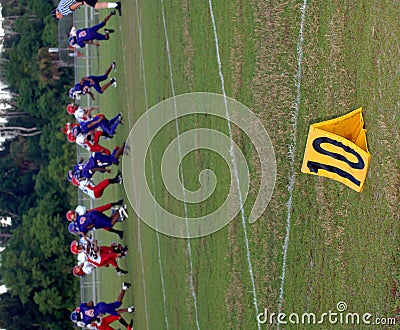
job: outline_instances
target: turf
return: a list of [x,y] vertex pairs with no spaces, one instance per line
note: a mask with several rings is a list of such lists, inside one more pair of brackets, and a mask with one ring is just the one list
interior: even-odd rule
[[[298,70],[298,45],[302,3],[293,1],[280,2],[246,1],[212,1],[226,94],[245,104],[262,120],[274,145],[278,173],[273,197],[264,215],[255,223],[246,227],[259,309],[277,312],[294,313],[335,311],[338,301],[346,301],[349,312],[370,313],[378,317],[391,317],[398,306],[394,295],[398,276],[399,162],[397,147],[399,142],[398,93],[399,89],[398,20],[399,4],[393,2],[347,1],[307,2],[302,45],[300,102],[297,116],[294,108],[297,92],[295,81]],[[256,314],[245,241],[245,231],[239,215],[230,225],[210,236],[189,241],[158,234],[134,216],[130,209],[130,218],[120,226],[126,229],[124,241],[130,248],[129,257],[121,262],[131,273],[119,280],[111,269],[99,270],[98,298],[109,300],[116,297],[122,279],[128,279],[134,283],[129,300],[136,305],[135,326],[139,329],[257,329]],[[101,111],[110,115],[123,111],[125,123],[118,131],[115,143],[122,143],[141,114],[164,99],[187,92],[204,91],[222,93],[210,10],[208,1],[171,1],[165,2],[133,1],[124,3],[123,17],[113,17],[109,25],[116,30],[111,39],[100,47],[100,68],[106,67],[113,58],[117,61],[118,88],[110,90],[100,97]],[[343,115],[360,106],[364,108],[368,142],[372,160],[364,191],[359,193],[328,179],[301,174],[300,170],[309,124]],[[188,216],[198,216],[213,210],[224,201],[227,183],[232,178],[223,161],[213,153],[202,151],[188,156],[183,163],[184,184],[190,189],[198,187],[197,176],[201,169],[212,167],[222,185],[209,201],[188,207]],[[152,143],[146,173],[155,196],[165,208],[184,215],[184,205],[166,192],[159,174],[160,160],[166,145],[176,137],[176,128],[173,122]],[[290,211],[290,229],[282,301],[279,296],[282,282],[283,244],[286,235],[289,174],[291,170],[288,146],[295,136],[293,207]],[[250,165],[252,184],[251,196],[245,205],[246,217],[257,192],[259,164],[250,141],[235,127],[233,134],[242,148]],[[227,133],[226,122],[205,115],[178,121],[180,133],[195,127],[209,127]],[[110,189],[102,200],[118,199],[125,194],[119,185]],[[164,29],[163,10],[168,38],[171,63],[170,69]],[[114,240],[111,234],[99,233],[103,242]],[[334,328],[353,328],[338,323]],[[293,115],[297,121],[296,132],[293,127]],[[293,324],[283,328],[303,328]],[[267,324],[261,328],[277,328]],[[191,285],[195,293],[195,304]]]

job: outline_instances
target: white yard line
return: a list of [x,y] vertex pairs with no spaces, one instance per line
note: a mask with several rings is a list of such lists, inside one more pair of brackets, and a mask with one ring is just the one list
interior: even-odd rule
[[[189,260],[189,267],[190,271],[189,276],[190,288],[193,300],[195,316],[195,318],[197,329],[201,329],[200,328],[198,317],[197,298],[194,286],[193,275],[193,267],[191,247],[190,239],[187,239],[187,245]],[[166,23],[165,12],[163,0],[161,0],[162,10],[162,16],[163,22],[166,47],[168,57],[170,80],[171,84],[172,96],[175,97],[175,92],[172,68],[171,55],[169,46],[169,42]],[[179,159],[182,159],[180,139],[180,131],[178,121],[176,117],[175,122],[178,145],[178,155]],[[184,200],[186,200],[185,195],[186,195],[184,186],[185,187],[183,171],[182,166],[180,166],[180,175],[182,183],[182,189]],[[184,201],[184,208],[186,224],[188,229],[188,216],[187,205]],[[175,115],[177,115],[175,100],[174,101],[174,105]]]
[[[141,223],[140,225],[141,220],[137,216],[137,227],[138,225],[137,241],[138,249],[140,257],[141,265],[142,282],[143,290],[144,294],[143,294],[146,323],[147,330],[149,329],[149,322],[148,313],[147,300],[146,287],[145,276],[142,245],[141,236]],[[128,117],[128,123],[129,127],[132,127],[131,117],[130,114],[130,110],[132,107],[130,104],[128,95],[129,94],[127,78],[125,74],[125,88],[127,97],[126,97]],[[123,45],[124,51],[122,52],[123,62],[123,67],[126,68],[126,59],[125,55],[126,51],[126,46]],[[136,205],[140,206],[137,198],[138,194],[136,192],[136,186],[134,182],[134,193],[136,200]],[[120,34],[122,35],[122,28],[121,21],[119,21]],[[131,300],[131,295],[129,295],[129,296]]]
[[[301,19],[297,49],[297,73],[295,81],[296,91],[296,98],[294,102],[294,111],[292,115],[291,145],[289,147],[289,155],[290,169],[288,190],[289,194],[289,198],[287,204],[287,217],[286,234],[283,249],[283,260],[281,278],[281,282],[278,309],[278,314],[281,312],[284,293],[284,286],[286,270],[287,254],[288,250],[290,233],[293,196],[293,192],[295,183],[295,156],[297,149],[297,138],[296,140],[298,121],[299,111],[301,100],[301,89],[302,69],[303,47],[304,38],[303,37],[303,32],[306,14],[306,10],[307,0],[304,0],[301,10]],[[279,322],[277,328],[280,329]]]
[[[145,63],[143,54],[142,33],[141,16],[141,12],[139,15],[139,10],[137,0],[136,1],[136,12],[138,25],[139,35],[140,60],[144,91],[145,107],[148,112],[149,106],[147,92],[146,76],[145,71]],[[165,282],[163,274],[163,268],[161,256],[160,235],[156,226],[156,231],[158,258],[159,265],[160,271],[160,275],[164,308],[164,317],[166,328],[168,330],[169,328],[168,315],[167,315],[165,286]],[[152,151],[151,153],[151,147],[149,148],[151,175],[153,193],[155,190],[155,182]],[[150,137],[149,121],[147,121],[148,140]],[[155,222],[157,227],[157,215],[154,211]],[[154,210],[157,206],[155,200],[154,202]]]
[[[224,97],[225,103],[226,117],[228,126],[230,141],[230,153],[232,162],[233,170],[233,176],[236,182],[238,189],[238,193],[240,210],[243,230],[244,234],[248,267],[248,269],[252,286],[253,302],[256,318],[259,313],[257,296],[254,276],[249,243],[248,236],[246,219],[245,217],[243,203],[243,197],[240,188],[239,175],[236,162],[236,158],[233,147],[233,140],[229,113],[227,103],[224,78],[222,70],[222,66],[219,49],[219,43],[216,24],[211,0],[209,0],[209,6],[213,29],[214,35],[217,58],[218,66],[218,71],[221,82],[221,87],[222,93]],[[260,329],[260,323],[257,322],[258,329]]]

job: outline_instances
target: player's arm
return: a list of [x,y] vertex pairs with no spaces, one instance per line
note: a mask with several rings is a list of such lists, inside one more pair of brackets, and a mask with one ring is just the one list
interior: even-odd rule
[[88,231],[94,228],[94,224],[91,224],[86,227],[86,228]]
[[86,77],[83,77],[80,82],[81,86],[85,81],[91,82],[89,83],[94,84],[94,80],[90,78]]
[[86,93],[90,95],[93,101],[95,100],[95,98],[92,92],[88,91]]
[[69,7],[70,9],[70,10],[74,11],[79,8],[83,5],[84,5],[84,4],[83,0],[82,2],[77,2],[73,4]]
[[111,173],[111,170],[106,168],[98,167],[94,167],[96,168],[92,168],[90,171],[93,173],[98,172],[105,173],[103,172]]
[[96,109],[94,108],[96,107],[89,107],[91,108],[83,107],[84,112],[84,116],[85,115],[89,117],[91,116],[91,112]]
[[98,47],[101,45],[99,43],[95,43],[95,42],[91,40],[89,41],[84,41],[85,44],[94,45]]
[[[92,120],[87,126],[88,129],[90,129],[94,126],[101,122],[104,118],[105,117],[98,116],[93,118],[96,118]],[[92,132],[91,130],[90,133]]]

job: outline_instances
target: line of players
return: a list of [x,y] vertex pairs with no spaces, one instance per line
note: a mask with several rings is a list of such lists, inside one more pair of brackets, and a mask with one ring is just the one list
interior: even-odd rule
[[[105,190],[110,184],[122,184],[122,176],[120,172],[112,179],[106,179],[95,185],[91,179],[96,172],[110,173],[109,166],[118,165],[120,156],[125,152],[130,151],[125,143],[120,147],[115,147],[112,152],[99,144],[100,137],[111,139],[114,135],[118,125],[123,123],[121,113],[109,120],[102,114],[90,116],[94,108],[87,109],[70,103],[67,107],[67,112],[75,116],[77,123],[67,123],[62,130],[67,136],[69,142],[74,142],[92,153],[86,163],[81,159],[67,174],[67,179],[86,194],[93,199],[101,198]],[[125,257],[128,252],[128,247],[114,242],[109,246],[99,246],[97,240],[91,239],[88,235],[88,231],[102,228],[117,234],[122,240],[124,232],[113,228],[114,224],[127,218],[126,207],[121,200],[88,210],[82,204],[67,213],[67,219],[71,222],[68,227],[70,232],[82,238],[72,241],[70,248],[71,252],[77,256],[78,263],[73,269],[73,275],[80,276],[92,273],[95,268],[111,265],[116,270],[119,276],[128,273],[117,265],[116,259]],[[111,303],[100,302],[96,304],[92,301],[83,303],[72,312],[70,318],[77,326],[103,330],[112,330],[111,323],[118,320],[126,329],[131,330],[133,321],[128,324],[122,317],[122,313],[134,313],[134,306],[121,309],[123,297],[131,285],[125,281],[116,301]],[[99,46],[94,40],[109,40],[112,29],[104,29],[104,35],[98,32],[117,11],[121,17],[121,2],[106,2],[102,3],[95,0],[78,1],[74,0],[60,0],[58,7],[54,9],[52,13],[55,18],[59,19],[84,5],[90,6],[97,9],[114,8],[100,23],[92,27],[77,30],[73,26],[68,42],[70,47],[83,47],[87,44]],[[73,100],[79,100],[82,95],[89,94],[93,100],[96,100],[89,88],[94,88],[100,95],[111,86],[117,87],[116,78],[112,78],[102,86],[99,84],[105,81],[112,70],[116,71],[116,63],[112,62],[103,75],[84,77],[67,92]],[[104,212],[111,209],[112,213],[109,217]]]
[[[76,122],[67,122],[61,130],[67,135],[68,141],[79,145],[91,153],[90,157],[85,161],[81,159],[67,174],[67,180],[91,198],[96,199],[101,198],[106,188],[112,184],[122,184],[123,180],[120,172],[113,178],[103,180],[96,184],[92,180],[95,173],[111,173],[110,166],[119,164],[119,157],[129,152],[129,148],[124,142],[120,147],[116,146],[112,151],[100,144],[100,139],[113,139],[118,126],[124,123],[121,112],[109,120],[104,114],[91,115],[95,107],[87,108],[74,104],[69,104],[66,111],[74,117]],[[75,210],[68,211],[66,217],[70,222],[68,229],[72,234],[80,236],[80,240],[72,240],[70,247],[71,252],[77,256],[77,264],[73,269],[73,274],[78,277],[90,274],[97,268],[111,265],[120,276],[129,273],[120,268],[117,262],[117,258],[124,258],[128,252],[128,247],[115,242],[108,246],[101,246],[87,235],[90,230],[103,229],[116,234],[122,239],[124,232],[113,228],[116,223],[124,221],[128,216],[122,200],[87,210],[83,205],[78,205]],[[128,324],[120,314],[127,312],[134,313],[133,305],[124,309],[120,309],[125,292],[131,285],[125,281],[122,285],[122,290],[115,302],[111,303],[100,302],[96,305],[92,302],[83,303],[72,312],[70,318],[78,326],[104,330],[111,329],[110,323],[118,321],[129,330],[131,330],[133,321]],[[110,86],[116,87],[116,79],[113,78],[103,86],[99,86],[101,82],[107,79],[112,69],[116,72],[116,64],[113,60],[103,76],[92,76],[84,77],[69,90],[69,96],[78,101],[82,95],[89,94],[94,101],[94,95],[89,91],[92,86],[100,95]],[[107,21],[116,12],[112,11],[102,23],[93,28],[97,29],[104,26]],[[103,212],[111,210],[110,217]],[[76,42],[76,38],[69,39],[71,43]],[[107,30],[108,34],[113,30]]]
[[[109,120],[102,114],[92,115],[94,108],[90,109],[73,104],[69,104],[66,111],[75,117],[76,123],[67,122],[62,129],[70,142],[76,143],[92,153],[87,161],[79,160],[67,174],[67,179],[90,197],[96,199],[101,197],[106,187],[112,184],[122,184],[122,176],[120,172],[112,179],[106,179],[97,184],[93,183],[92,179],[95,172],[106,173],[112,172],[108,167],[119,164],[119,159],[123,154],[127,154],[129,149],[125,143],[120,147],[116,146],[112,152],[99,144],[100,138],[112,139],[116,132],[118,126],[124,122],[121,113]],[[90,274],[97,268],[111,265],[116,271],[119,276],[129,273],[119,267],[116,259],[126,257],[129,248],[118,243],[113,243],[109,246],[100,246],[96,240],[91,239],[88,235],[89,230],[104,229],[116,234],[122,239],[124,232],[113,228],[116,223],[123,221],[128,217],[123,199],[88,210],[83,205],[78,205],[75,210],[68,211],[66,217],[70,222],[68,229],[72,234],[81,236],[79,240],[72,241],[70,248],[71,252],[77,256],[78,263],[73,269],[73,274],[78,277]],[[125,291],[130,287],[130,283],[123,283],[122,290],[117,300],[109,304],[102,302],[95,305],[93,302],[83,303],[72,312],[70,318],[78,326],[104,330],[113,329],[109,324],[117,320],[128,329],[132,329],[132,321],[128,324],[120,314],[127,312],[134,313],[133,305],[126,309],[118,309],[121,305]],[[103,213],[109,210],[113,211],[110,216]],[[115,61],[111,64],[115,69]]]

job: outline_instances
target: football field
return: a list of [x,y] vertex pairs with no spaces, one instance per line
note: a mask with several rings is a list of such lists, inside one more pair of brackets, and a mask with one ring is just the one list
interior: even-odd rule
[[[134,283],[125,304],[135,304],[134,329],[337,329],[355,329],[372,328],[361,319],[363,315],[372,314],[368,320],[378,329],[396,327],[390,323],[399,304],[397,288],[399,276],[399,214],[400,160],[398,151],[400,126],[399,109],[400,72],[399,23],[400,2],[394,1],[244,1],[236,0],[152,1],[124,0],[122,17],[113,16],[108,25],[116,31],[100,48],[99,74],[115,59],[118,88],[108,90],[99,98],[102,112],[110,116],[122,112],[125,124],[118,128],[116,136],[118,145],[124,141],[141,115],[162,101],[185,93],[208,92],[235,99],[249,108],[263,124],[272,142],[276,161],[276,179],[272,197],[264,213],[255,223],[249,223],[249,215],[260,188],[262,163],[251,138],[237,126],[228,124],[226,119],[204,114],[185,116],[169,123],[155,136],[145,157],[145,176],[156,202],[147,206],[139,189],[129,196],[140,208],[159,206],[186,219],[204,216],[217,210],[225,201],[231,182],[238,183],[235,171],[214,151],[207,149],[196,150],[183,157],[180,169],[170,168],[171,176],[178,171],[178,177],[188,191],[200,189],[199,174],[206,169],[212,170],[218,180],[213,194],[200,203],[183,202],[170,194],[163,180],[161,168],[163,154],[170,143],[183,133],[204,127],[221,132],[240,147],[249,169],[250,187],[248,198],[236,200],[240,211],[232,222],[217,232],[200,238],[185,239],[168,236],[153,229],[139,219],[130,206],[128,219],[117,226],[125,229],[124,243],[129,246],[129,254],[120,264],[129,271],[129,275],[118,278],[112,269],[98,270],[97,300],[114,300],[123,280]],[[360,194],[336,181],[300,173],[309,126],[314,123],[341,116],[362,106],[371,161],[364,189]],[[113,187],[100,202],[128,198],[122,186]],[[312,313],[320,323],[302,319],[303,313]],[[102,243],[112,242],[114,235],[101,233]],[[285,312],[287,324],[278,324],[276,316]],[[359,322],[346,319],[347,313],[360,316]],[[336,322],[321,315],[338,313]]]

